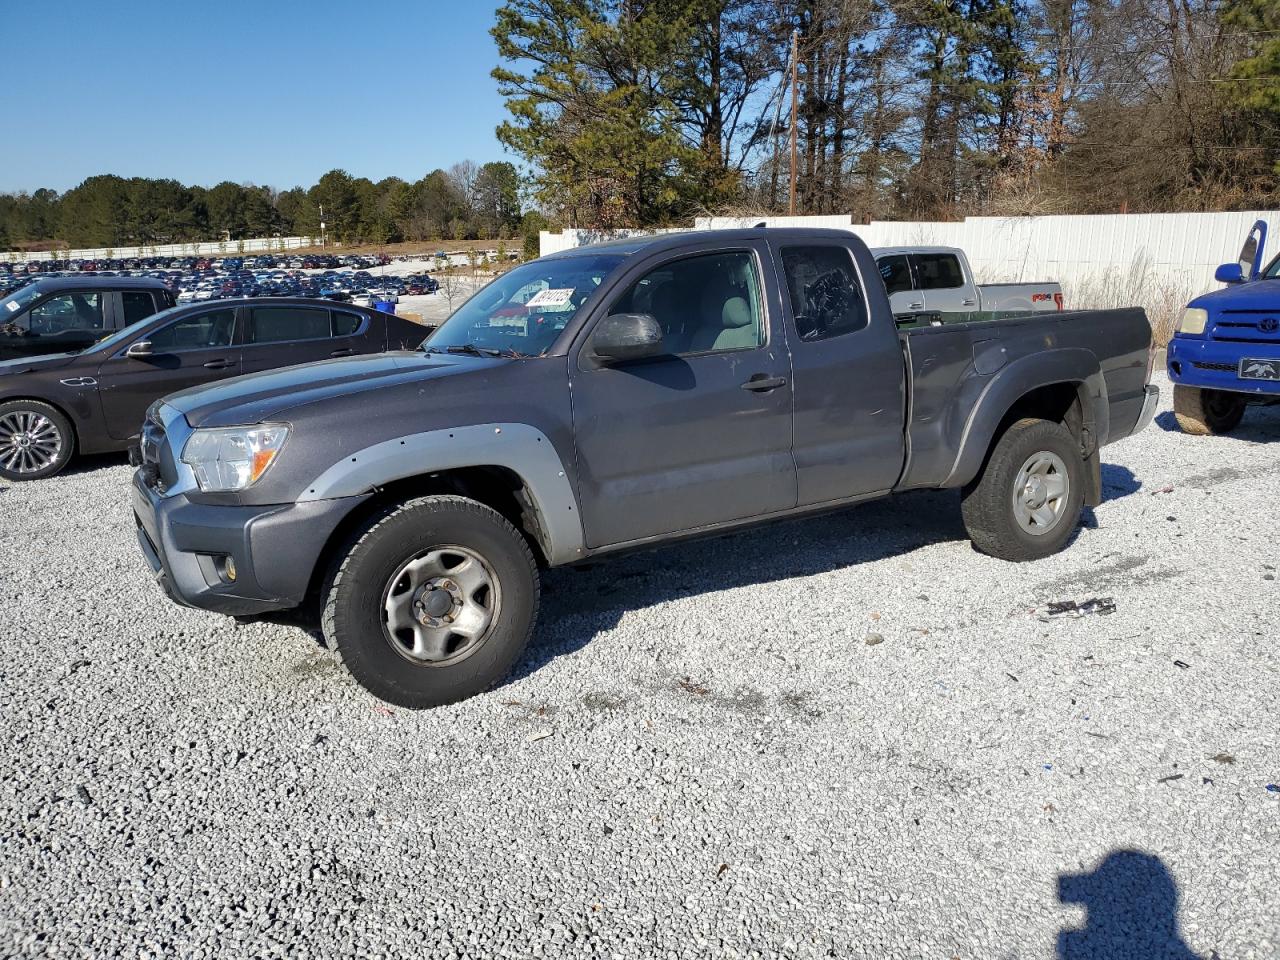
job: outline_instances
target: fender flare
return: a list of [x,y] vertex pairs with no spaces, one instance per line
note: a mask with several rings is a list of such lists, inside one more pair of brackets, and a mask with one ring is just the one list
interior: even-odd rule
[[1067,383],[1075,385],[1081,407],[1086,441],[1086,459],[1093,456],[1105,441],[1109,430],[1109,409],[1105,384],[1096,356],[1091,351],[1081,348],[1058,348],[1026,356],[1006,366],[993,376],[979,397],[966,423],[955,461],[943,487],[963,486],[975,478],[982,468],[1001,422],[1019,400],[1036,389]]
[[563,462],[551,441],[538,429],[523,423],[491,423],[428,431],[383,441],[356,451],[335,462],[308,484],[297,500],[303,502],[358,496],[397,480],[466,467],[496,466],[510,470],[520,478],[546,538],[547,559],[553,566],[581,559],[585,544],[577,501]]

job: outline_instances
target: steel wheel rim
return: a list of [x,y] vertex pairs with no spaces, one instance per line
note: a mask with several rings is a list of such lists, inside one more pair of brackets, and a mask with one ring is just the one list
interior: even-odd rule
[[383,633],[388,642],[399,654],[415,664],[427,666],[447,666],[463,660],[484,645],[498,616],[501,597],[499,581],[490,564],[474,550],[456,545],[432,546],[405,561],[389,579],[382,595]]
[[17,410],[0,416],[0,466],[14,473],[24,475],[37,473],[55,464],[62,451],[63,437],[55,424],[47,417],[35,411]]
[[1065,461],[1050,451],[1039,451],[1026,460],[1016,476],[1012,499],[1015,518],[1023,531],[1034,536],[1043,536],[1057,527],[1066,511],[1070,493],[1070,481]]

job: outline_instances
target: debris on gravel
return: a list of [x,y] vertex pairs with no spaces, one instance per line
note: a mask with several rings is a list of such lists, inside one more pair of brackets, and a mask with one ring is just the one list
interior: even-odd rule
[[[90,460],[49,481],[0,487],[0,626],[7,654],[0,670],[0,957],[398,956],[485,957],[1054,957],[1083,943],[1109,943],[1115,955],[1172,956],[1179,944],[1206,958],[1280,955],[1275,849],[1280,848],[1280,649],[1274,640],[1280,597],[1267,573],[1280,527],[1280,408],[1251,409],[1236,436],[1182,436],[1167,408],[1146,432],[1104,450],[1105,503],[1091,512],[1064,554],[1018,566],[977,554],[963,536],[956,493],[911,494],[832,515],[547,574],[543,624],[511,678],[481,697],[424,713],[388,709],[368,698],[317,641],[298,627],[233,621],[165,601],[139,555],[128,505],[129,468],[118,458]],[[1039,620],[1050,601],[1113,597],[1114,614]],[[867,655],[871,636],[892,637],[892,656]]]

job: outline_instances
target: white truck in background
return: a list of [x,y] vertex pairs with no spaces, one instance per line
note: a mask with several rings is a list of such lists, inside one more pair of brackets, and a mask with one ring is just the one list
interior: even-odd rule
[[964,252],[958,248],[941,246],[904,246],[899,247],[871,248],[889,295],[892,311],[899,323],[937,324],[975,319],[994,319],[1037,312],[1062,311],[1064,306],[1060,283],[1053,282],[977,284]]

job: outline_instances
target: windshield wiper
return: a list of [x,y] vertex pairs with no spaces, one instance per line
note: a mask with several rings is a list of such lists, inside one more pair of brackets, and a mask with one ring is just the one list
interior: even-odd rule
[[446,348],[446,351],[451,354],[465,354],[477,356],[483,356],[498,357],[502,356],[502,351],[489,348],[482,348],[472,343],[467,343],[459,345],[451,345]]

